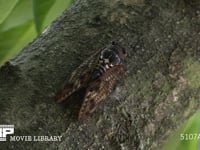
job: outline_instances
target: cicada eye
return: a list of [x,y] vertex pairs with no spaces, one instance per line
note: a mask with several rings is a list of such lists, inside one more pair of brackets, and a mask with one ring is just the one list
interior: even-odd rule
[[109,59],[109,61],[112,65],[116,65],[120,64],[121,60],[120,59],[117,55],[112,55]]
[[122,52],[124,56],[127,56],[127,53],[125,49],[122,49]]
[[110,53],[111,52],[107,49],[105,49],[101,52],[100,59],[104,59],[109,57]]
[[126,50],[124,49],[122,50],[123,54],[126,54]]
[[116,45],[116,42],[114,41],[111,42],[112,45]]

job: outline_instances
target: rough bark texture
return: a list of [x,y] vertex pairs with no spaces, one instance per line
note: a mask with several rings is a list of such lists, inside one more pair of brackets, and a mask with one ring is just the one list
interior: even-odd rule
[[[72,6],[45,31],[26,47],[14,58],[2,66],[0,70],[0,124],[15,124],[15,135],[62,135],[62,142],[9,142],[1,143],[2,149],[76,149],[110,149],[152,150],[160,149],[166,138],[199,108],[200,100],[200,48],[199,44],[200,34],[200,4],[198,0],[154,0],[150,1],[146,0],[126,0],[122,1],[118,0],[77,0]],[[56,92],[74,69],[92,53],[108,44],[113,40],[119,40],[124,44],[128,52],[128,56],[125,66],[125,81],[118,82],[115,88],[108,98],[105,100],[89,120],[83,121],[77,121],[77,113],[79,109],[78,95],[73,95],[65,106],[55,103],[53,98]]]

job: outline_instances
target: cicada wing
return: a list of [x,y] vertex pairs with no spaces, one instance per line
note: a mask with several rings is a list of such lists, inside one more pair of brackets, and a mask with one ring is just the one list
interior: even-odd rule
[[66,81],[62,89],[56,94],[56,98],[55,98],[57,102],[62,102],[64,100],[76,91],[81,88],[87,85],[88,82],[90,78],[91,72],[98,62],[99,52],[99,50],[92,55],[75,70],[72,73],[69,79],[69,80]]
[[117,78],[117,74],[122,71],[122,66],[120,65],[109,69],[99,78],[89,83],[87,89],[86,88],[86,93],[79,113],[79,117],[78,117],[80,120],[87,119],[91,113],[93,113],[96,109],[100,102],[104,100],[111,91],[115,82]]

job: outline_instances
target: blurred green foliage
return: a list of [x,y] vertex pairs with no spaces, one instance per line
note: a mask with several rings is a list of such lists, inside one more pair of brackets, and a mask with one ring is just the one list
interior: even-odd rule
[[16,54],[26,45],[31,41],[47,26],[57,17],[71,4],[73,0],[0,0],[0,64],[1,64]]
[[[58,16],[71,4],[73,0],[0,0],[0,64],[1,64],[16,54],[26,45],[30,42],[47,26]],[[195,150],[197,145],[197,140],[181,140],[180,136],[183,133],[189,134],[192,133],[198,133],[198,129],[200,114],[200,112],[198,112],[192,117],[177,131],[174,134],[167,142],[164,146],[162,150]]]
[[162,150],[197,150],[197,141],[200,140],[200,137],[197,137],[200,135],[199,132],[199,127],[200,119],[199,121],[200,115],[200,111],[199,111],[195,113],[188,121],[184,123],[182,127],[175,132],[168,140],[165,144]]

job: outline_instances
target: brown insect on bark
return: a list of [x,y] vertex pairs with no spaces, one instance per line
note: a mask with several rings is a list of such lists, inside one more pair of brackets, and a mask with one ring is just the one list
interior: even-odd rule
[[71,76],[68,81],[64,84],[63,88],[60,90],[56,96],[56,100],[57,102],[61,102],[65,100],[72,94],[77,91],[81,88],[85,88],[85,91],[82,105],[80,109],[78,119],[82,120],[88,118],[90,114],[94,112],[100,102],[106,98],[111,91],[119,73],[123,71],[123,63],[125,58],[127,54],[125,50],[119,43],[113,42],[112,43],[112,44],[99,51],[95,53],[88,59],[84,62],[73,72],[72,72]]

